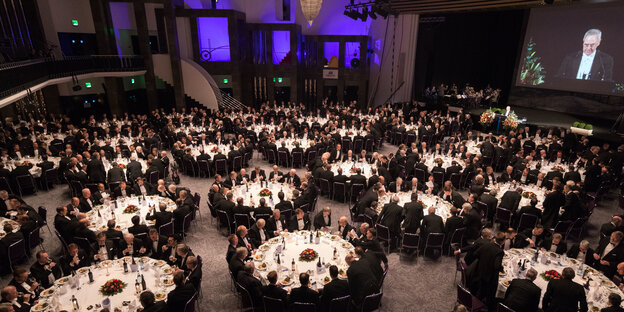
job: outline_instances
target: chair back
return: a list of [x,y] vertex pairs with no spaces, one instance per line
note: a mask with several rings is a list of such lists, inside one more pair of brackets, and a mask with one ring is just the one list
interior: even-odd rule
[[278,151],[278,164],[279,166],[288,167],[288,155],[286,151]]
[[470,311],[472,311],[473,302],[472,297],[473,299],[473,295],[463,286],[459,284],[457,284],[457,300],[459,303],[464,305]]
[[558,233],[562,235],[564,237],[561,239],[565,240],[567,236],[567,234],[572,224],[572,222],[570,221],[558,221],[554,228],[553,233]]
[[516,311],[510,308],[502,303],[499,302],[497,306],[497,312],[516,312]]
[[299,152],[295,151],[297,152],[292,152],[291,156],[292,158],[292,166],[295,168],[300,168],[303,164],[303,156],[302,152]]
[[323,178],[319,178],[320,188],[320,194],[323,195],[329,194],[330,189],[330,185],[328,180]]
[[463,239],[466,229],[465,227],[460,227],[462,228],[456,228],[451,237],[450,244],[452,246],[459,246],[461,249],[461,247],[463,243]]
[[196,291],[190,299],[189,299],[185,305],[184,310],[184,312],[194,312],[195,310],[195,303],[197,299],[197,293]]
[[42,227],[44,225],[47,225],[47,210],[45,207],[41,206],[39,206],[37,211],[40,219],[42,223]]
[[271,298],[272,297],[263,296],[263,298],[264,312],[283,312],[284,310],[284,304],[281,299]]
[[332,189],[333,196],[332,198],[334,201],[337,194],[338,194],[340,199],[344,202],[346,195],[346,188],[345,183],[339,182],[333,182]]
[[358,198],[360,194],[365,188],[366,187],[362,184],[357,183],[351,185],[351,193],[350,198],[351,196],[351,201],[358,199]]
[[538,217],[536,215],[525,213],[523,213],[520,217],[519,223],[518,224],[517,231],[519,232],[527,228],[534,228],[538,221]]
[[390,232],[388,227],[383,225],[379,223],[375,224],[375,226],[377,232],[377,238],[382,241],[389,242],[391,241]]
[[49,183],[54,183],[58,181],[58,168],[52,168],[47,170],[43,173],[43,177],[44,176],[46,182]]
[[305,213],[306,211],[306,213],[310,211],[311,208],[309,203],[304,203],[306,204],[302,204],[300,207],[300,209],[302,209]]
[[499,223],[502,225],[510,225],[512,216],[512,212],[508,209],[500,207],[497,207],[496,210],[494,223]]
[[159,235],[162,235],[166,237],[173,235],[174,231],[174,228],[173,221],[170,221],[160,226],[158,230],[159,230]]
[[415,233],[404,233],[403,235],[402,246],[403,248],[412,249],[417,249],[419,245],[420,239],[419,235]]
[[480,215],[486,218],[488,217],[488,208],[487,204],[481,201],[476,201],[476,206],[479,211]]
[[356,139],[353,144],[353,149],[354,153],[358,153],[358,154],[363,150],[364,146],[364,141],[361,139]]
[[316,158],[317,152],[314,150],[310,150],[308,153],[308,157],[307,161],[309,162],[314,159]]
[[55,228],[54,231],[54,232],[57,237],[60,241],[62,245],[65,252],[66,253],[68,253],[68,246],[65,240]]
[[98,184],[96,183],[88,183],[84,185],[84,187],[89,189],[90,190],[92,194],[97,192],[98,190]]
[[292,306],[293,311],[302,312],[316,312],[316,306],[314,303],[310,303],[294,302]]
[[242,166],[242,156],[237,156],[233,158],[232,164],[233,168],[232,169],[237,172],[241,170]]
[[220,174],[222,175],[226,175],[227,173],[227,161],[224,159],[218,159],[214,162],[215,166],[215,171]]
[[426,244],[426,249],[431,248],[442,248],[442,246],[444,242],[444,233],[429,233],[427,237]]
[[209,200],[207,200],[207,205],[210,211],[211,215],[213,218],[217,218],[217,213],[215,207],[211,204]]
[[380,293],[374,294],[369,295],[364,298],[362,305],[362,310],[360,311],[373,311],[379,309],[380,306],[383,293],[381,291]]
[[423,170],[419,168],[414,168],[413,170],[414,174],[414,178],[415,176],[417,178],[419,182],[423,183],[426,182],[425,174],[424,170]]
[[38,228],[37,228],[33,230],[28,234],[28,242],[27,246],[28,250],[30,250],[37,246],[41,244],[40,231],[39,233],[40,229]]
[[151,171],[148,178],[149,183],[154,185],[158,183],[159,176],[159,172],[157,171]]
[[26,251],[26,247],[24,239],[20,239],[20,240],[12,244],[8,247],[8,254],[9,262],[11,270],[13,269],[14,265],[19,263],[27,257]]
[[456,190],[459,190],[461,187],[460,182],[461,178],[461,174],[457,173],[452,173],[450,176],[450,180],[453,186]]
[[13,192],[10,186],[10,184],[6,177],[0,177],[0,190],[4,190],[8,192],[9,194],[13,194]]
[[570,239],[576,239],[580,238],[584,225],[586,224],[589,218],[587,217],[582,217],[584,218],[579,218],[572,223],[567,234],[567,238]]
[[234,214],[234,219],[236,229],[237,228],[242,225],[244,225],[248,230],[250,227],[250,220],[249,215],[245,214]]
[[444,181],[444,173],[439,171],[434,171],[436,172],[433,172],[434,179],[434,183],[438,184],[439,185],[443,185]]
[[341,141],[342,148],[342,152],[344,153],[347,153],[351,148],[351,139],[347,137],[343,137]]
[[241,283],[236,282],[236,288],[241,297],[242,305],[243,310],[246,310],[255,311],[253,301],[250,294],[249,293],[246,288],[239,284]]
[[184,216],[183,223],[183,233],[187,233],[189,230],[191,226],[191,223],[193,219],[193,214],[192,212]]
[[[115,191],[116,188],[118,188],[121,182],[110,182],[109,185],[109,189],[111,192],[111,193]],[[78,194],[80,194],[79,192]]]
[[365,143],[365,148],[367,151],[368,152],[373,152],[374,150],[374,140],[372,139],[367,139]]
[[227,226],[230,233],[232,233],[234,232],[232,226],[232,224],[226,212],[222,210],[216,210],[217,217],[219,221],[219,226]]
[[350,297],[351,299],[350,294],[346,296],[332,299],[330,302],[329,308],[328,312],[339,312],[348,311],[349,307]]
[[91,247],[90,243],[87,238],[83,237],[73,237],[74,242],[82,249],[89,254],[91,254]]
[[285,220],[289,220],[291,219],[293,214],[293,210],[291,209],[286,209],[282,211],[281,210],[281,215],[283,215],[285,219]]
[[199,208],[201,199],[201,195],[199,193],[195,192],[193,198],[195,207]]
[[135,238],[140,240],[143,245],[144,245],[145,247],[146,243],[150,243],[148,241],[148,233],[142,232],[143,233],[138,233],[134,235]]

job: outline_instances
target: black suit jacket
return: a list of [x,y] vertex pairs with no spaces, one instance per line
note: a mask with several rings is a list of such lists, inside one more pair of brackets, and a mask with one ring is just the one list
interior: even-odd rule
[[350,295],[349,284],[346,280],[334,279],[326,285],[325,285],[322,291],[320,301],[320,311],[326,311],[329,309],[330,303],[332,299],[338,298]]
[[538,310],[538,307],[541,296],[541,289],[531,281],[524,279],[513,279],[507,289],[503,303],[507,306],[515,311],[519,311],[534,312]]
[[328,217],[329,222],[327,223],[326,224],[323,217],[323,213],[324,212],[320,211],[315,215],[313,222],[313,225],[315,230],[320,230],[324,227],[330,227],[331,225],[331,213]]
[[237,278],[238,283],[248,291],[255,306],[262,306],[262,286],[260,281],[256,278],[250,274],[244,271],[239,271]]
[[[132,248],[134,258],[135,257],[139,256],[143,256],[143,254],[139,252],[141,251],[140,250],[143,246],[143,245],[142,241],[136,238],[134,238]],[[125,240],[122,239],[119,244],[118,257],[121,258],[125,256],[128,256],[130,254],[124,254],[124,250],[129,247]]]
[[542,301],[542,308],[547,312],[577,312],[575,311],[587,312],[588,310],[585,292],[583,286],[580,285],[570,280],[564,279],[550,280]]
[[283,300],[282,301],[282,303],[285,307],[288,302],[288,295],[287,291],[279,287],[274,284],[268,284],[270,285],[262,286],[261,291],[262,291],[262,295],[270,298]]
[[400,225],[403,218],[403,211],[402,207],[395,203],[389,203],[384,206],[379,216],[378,222],[385,226],[389,228],[391,235],[396,236],[400,235]]
[[499,207],[505,208],[515,213],[518,208],[521,199],[521,195],[517,192],[514,189],[513,191],[509,191],[505,192],[500,201]]
[[[113,198],[117,198],[122,197],[122,192],[121,187],[117,187],[113,192]],[[133,188],[128,186],[126,186],[125,190],[126,192],[126,196],[130,196],[134,194],[135,194]]]
[[167,211],[163,212],[159,211],[158,212],[148,213],[146,216],[146,220],[155,220],[155,226],[157,229],[162,225],[171,221],[173,214]]
[[440,216],[433,214],[429,214],[425,216],[424,215],[422,222],[421,228],[421,232],[425,235],[431,233],[444,233],[444,224],[442,219]]
[[281,223],[282,231],[288,229],[284,216],[280,216],[280,220],[274,220],[276,219],[272,217],[266,220],[266,231],[268,232],[269,236],[270,237],[274,237],[276,236],[275,231],[277,231],[277,222]]
[[403,206],[404,214],[404,220],[403,224],[406,233],[416,233],[420,226],[422,220],[424,216],[423,205],[419,202],[408,202]]
[[[606,81],[612,81],[614,61],[611,56],[599,50],[596,50],[589,76],[585,79],[589,80]],[[563,59],[556,76],[561,78],[572,79],[577,79],[577,75],[582,58],[583,52],[579,51],[568,55]]]
[[[575,244],[570,247],[566,254],[568,258],[572,258],[576,259],[580,251],[579,244]],[[592,266],[594,262],[594,258],[593,257],[594,251],[592,248],[588,248],[585,258],[585,264]]]
[[148,307],[143,307],[145,308],[141,311],[144,312],[163,312],[167,311],[167,303],[164,301],[158,301],[160,302],[156,302],[152,305]]
[[[290,220],[289,224],[288,225],[288,230],[291,232],[298,230],[298,223],[297,216],[295,215],[293,215]],[[306,214],[305,213],[303,219],[304,223],[304,227],[303,230],[310,230],[310,225],[311,227],[309,216]]]
[[292,304],[296,302],[303,303],[312,303],[317,304],[319,300],[319,293],[311,289],[306,286],[300,286],[302,287],[292,288],[289,298],[289,305],[291,305],[291,311],[297,311],[292,308]]
[[188,283],[190,284],[185,284],[178,286],[169,293],[167,299],[167,307],[168,311],[183,311],[187,302],[196,292],[192,284]]

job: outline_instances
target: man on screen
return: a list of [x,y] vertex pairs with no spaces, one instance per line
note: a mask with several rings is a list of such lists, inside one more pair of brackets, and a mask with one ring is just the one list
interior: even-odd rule
[[585,34],[583,38],[583,46],[582,51],[569,54],[564,58],[559,69],[557,76],[562,78],[586,80],[612,81],[613,69],[614,60],[611,56],[597,49],[601,42],[602,32],[598,29],[590,29]]

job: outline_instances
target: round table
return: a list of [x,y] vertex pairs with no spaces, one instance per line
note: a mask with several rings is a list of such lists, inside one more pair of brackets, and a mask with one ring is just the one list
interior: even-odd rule
[[[22,163],[26,161],[33,165],[29,170],[31,175],[36,178],[40,177],[42,173],[42,169],[40,167],[36,166],[43,161],[40,157],[34,157],[26,156],[28,157],[23,157],[17,160],[9,160],[6,162],[7,168],[11,170],[15,169],[17,165]],[[60,160],[60,157],[55,157],[49,156],[47,161],[53,162],[54,166],[53,168],[58,168]]]
[[[428,215],[428,207],[432,206],[436,206],[436,215],[441,216],[444,222],[451,216],[450,210],[453,205],[436,195],[424,193],[419,193],[418,200],[423,203],[423,212],[425,216]],[[377,212],[380,213],[383,208],[383,205],[390,203],[390,199],[395,195],[397,195],[399,199],[398,205],[403,207],[405,203],[411,202],[411,196],[412,192],[399,192],[397,193],[386,193],[383,197],[379,198]]]
[[331,165],[331,169],[334,174],[338,176],[338,168],[342,168],[342,174],[349,177],[356,174],[355,171],[350,171],[354,168],[361,168],[361,174],[368,179],[372,176],[372,169],[377,167],[372,165],[365,162],[358,162],[360,161],[353,162],[347,161],[345,162],[336,162]]
[[456,161],[458,165],[463,167],[463,165],[464,161],[458,158],[448,157],[450,156],[444,155],[436,155],[428,153],[423,156],[425,159],[426,157],[425,164],[431,172],[432,167],[433,168],[438,166],[437,165],[436,159],[440,158],[443,161],[442,166],[443,169],[446,169],[452,165],[452,161]]
[[[9,218],[0,217],[0,239],[7,235],[6,234],[4,230],[4,225],[7,223],[11,223],[13,227],[13,231],[11,232],[15,233],[19,231],[20,227],[19,222],[18,224],[15,220],[7,219]],[[16,211],[15,214],[17,213]]]
[[[128,273],[124,273],[122,259],[114,260],[108,260],[92,266],[79,269],[74,277],[74,281],[78,280],[80,284],[73,284],[71,275],[57,280],[54,285],[41,293],[39,304],[47,304],[47,311],[73,310],[71,299],[73,295],[77,300],[81,311],[87,311],[89,306],[101,305],[106,298],[110,298],[110,310],[118,307],[122,311],[135,311],[140,305],[135,284],[139,270],[145,279],[146,289],[154,292],[157,301],[165,300],[169,292],[174,288],[172,276],[174,270],[162,260],[156,260],[146,257],[136,258],[137,264],[137,272],[132,272],[128,263]],[[122,292],[111,296],[106,296],[100,293],[100,287],[112,279],[118,279],[127,284]],[[88,272],[89,268],[93,274],[94,282],[89,284]],[[35,305],[31,311],[40,311],[41,306]],[[144,262],[142,270],[139,262],[140,258]],[[129,257],[125,257],[126,261],[131,261]],[[71,284],[80,286],[72,288]],[[132,304],[135,309],[129,309]],[[100,311],[97,307],[94,311]]]
[[497,199],[501,199],[506,191],[515,191],[517,187],[521,187],[523,190],[523,192],[518,209],[519,208],[530,205],[531,197],[530,199],[531,193],[534,193],[538,201],[536,207],[543,210],[543,203],[545,196],[545,188],[540,188],[533,184],[527,185],[520,185],[511,183],[501,183],[497,184],[498,193],[497,194]]
[[[112,218],[112,213],[114,211],[117,229],[121,231],[127,232],[128,227],[132,226],[131,218],[136,215],[141,216],[141,222],[149,226],[155,225],[154,220],[145,220],[145,217],[149,211],[149,206],[155,205],[155,211],[158,211],[159,203],[163,202],[167,204],[167,211],[172,211],[176,209],[176,204],[170,199],[156,195],[146,196],[144,201],[142,196],[134,196],[122,198],[107,203],[103,205],[98,205],[86,214],[90,222],[90,229],[94,231],[103,231],[107,229],[107,221]],[[139,210],[134,213],[126,213],[122,212],[130,205],[135,205]]]
[[[233,196],[235,201],[238,197],[242,197],[244,201],[244,205],[254,208],[258,206],[260,198],[265,198],[267,207],[273,208],[279,201],[278,194],[280,191],[284,192],[284,200],[290,200],[292,197],[292,191],[295,190],[285,183],[263,182],[262,187],[259,181],[245,185],[239,185],[232,188]],[[272,195],[263,197],[258,194],[264,189],[270,190]]]
[[[524,278],[528,269],[533,268],[538,272],[538,276],[533,283],[542,289],[541,298],[545,293],[549,282],[541,275],[548,270],[556,270],[560,275],[565,267],[572,267],[576,273],[573,281],[582,285],[586,285],[588,279],[590,279],[589,288],[585,290],[589,311],[593,311],[597,308],[600,309],[608,306],[608,296],[611,292],[615,292],[619,294],[620,290],[614,283],[600,272],[574,259],[551,252],[546,252],[540,251],[537,262],[532,261],[535,255],[535,249],[529,248],[525,249],[511,249],[506,251],[503,260],[502,265],[505,273],[499,273],[499,283],[497,291],[497,297],[503,298],[511,280],[518,278]],[[525,260],[525,270],[520,270],[518,263]],[[579,266],[582,273],[579,274]],[[542,301],[540,298],[540,308]]]
[[[278,280],[286,289],[299,287],[299,273],[306,272],[310,273],[310,281],[313,289],[321,288],[332,279],[329,276],[329,266],[336,265],[339,269],[339,278],[346,279],[346,274],[348,267],[344,260],[345,256],[350,253],[354,254],[354,247],[338,235],[333,235],[322,232],[312,232],[314,238],[310,243],[310,231],[299,231],[291,233],[283,233],[279,236],[271,239],[259,247],[256,253],[253,257],[257,272],[262,281],[266,283],[266,275],[271,271],[275,270],[278,274]],[[319,255],[314,260],[308,262],[299,260],[299,255],[308,248],[313,250]],[[316,270],[319,256],[322,262],[321,271]],[[277,253],[278,249],[281,264],[277,265]],[[295,271],[292,270],[292,260],[295,260]],[[334,259],[334,249],[337,253]],[[288,277],[289,281],[284,280]],[[283,248],[285,242],[286,248]]]

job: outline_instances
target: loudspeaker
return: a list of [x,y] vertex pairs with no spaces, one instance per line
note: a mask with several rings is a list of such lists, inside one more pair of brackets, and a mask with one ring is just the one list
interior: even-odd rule
[[83,88],[79,85],[76,85],[72,87],[72,90],[77,92],[78,91],[79,91]]
[[360,64],[360,60],[357,58],[353,58],[350,62],[351,67],[355,69],[359,68]]

